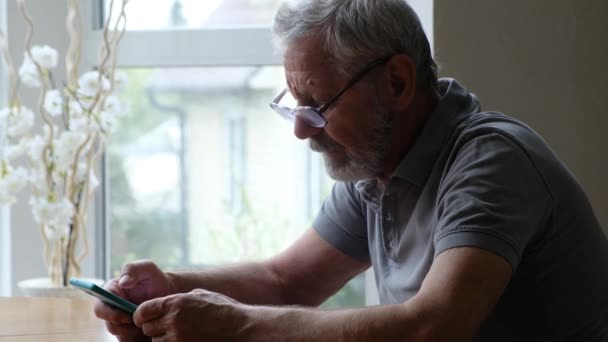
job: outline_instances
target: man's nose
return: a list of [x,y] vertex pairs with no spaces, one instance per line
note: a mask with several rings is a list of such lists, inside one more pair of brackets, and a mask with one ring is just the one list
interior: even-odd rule
[[297,116],[296,115],[294,122],[294,133],[296,137],[303,140],[309,138],[318,134],[322,131],[322,128],[319,128],[308,125],[306,122]]

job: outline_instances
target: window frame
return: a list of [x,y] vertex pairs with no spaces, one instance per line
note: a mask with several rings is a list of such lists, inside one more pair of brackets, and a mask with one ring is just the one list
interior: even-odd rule
[[[194,67],[217,66],[254,66],[281,65],[281,57],[272,44],[271,28],[255,28],[166,30],[142,31],[127,31],[120,44],[117,56],[117,64],[121,67]],[[98,29],[91,32],[85,41],[84,62],[93,65],[97,57],[97,49],[103,41],[102,31]],[[154,50],[154,54],[147,53]]]

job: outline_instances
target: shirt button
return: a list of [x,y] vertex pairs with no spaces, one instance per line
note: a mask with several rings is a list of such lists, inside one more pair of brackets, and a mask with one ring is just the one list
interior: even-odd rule
[[391,221],[392,219],[391,213],[387,213],[385,216],[386,221]]

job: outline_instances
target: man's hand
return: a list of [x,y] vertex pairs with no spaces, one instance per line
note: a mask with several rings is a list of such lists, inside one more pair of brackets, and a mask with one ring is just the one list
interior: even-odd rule
[[135,324],[142,329],[145,335],[152,337],[152,341],[156,342],[191,341],[242,340],[244,329],[248,326],[245,305],[238,302],[224,295],[204,290],[197,289],[189,293],[173,295],[167,297],[155,299],[145,302],[139,306],[133,317]]
[[[146,260],[126,264],[122,267],[121,276],[110,281],[104,286],[105,289],[121,297],[134,303],[139,304],[147,300],[160,297],[164,297],[173,293],[173,286],[167,277],[154,262]],[[140,328],[134,325],[132,317],[128,314],[122,311],[107,305],[101,301],[97,300],[94,307],[94,311],[96,316],[106,321],[106,327],[111,334],[116,335],[119,340],[123,342],[134,341],[150,341],[143,334]]]

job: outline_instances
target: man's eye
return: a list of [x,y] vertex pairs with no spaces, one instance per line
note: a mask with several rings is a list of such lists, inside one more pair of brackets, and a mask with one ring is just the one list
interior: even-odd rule
[[318,107],[318,103],[316,101],[312,100],[310,101],[309,101],[304,105],[306,106],[316,108],[314,107]]
[[300,99],[298,101],[298,105],[301,106],[317,107],[317,100],[316,102],[313,98],[307,97],[308,98]]

